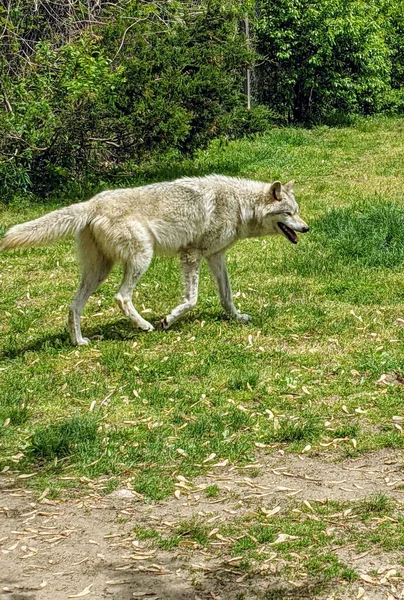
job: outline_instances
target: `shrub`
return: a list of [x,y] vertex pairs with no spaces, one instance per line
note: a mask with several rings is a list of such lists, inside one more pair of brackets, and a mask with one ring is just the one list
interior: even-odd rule
[[[259,12],[256,29],[258,49],[264,58],[258,72],[258,95],[261,101],[292,122],[319,122],[336,113],[357,113],[370,114],[384,107],[384,97],[390,88],[391,60],[386,31],[386,21],[389,17],[381,11],[380,3],[375,0],[356,1],[352,0],[262,0],[258,2]],[[391,28],[391,38],[395,37]]]
[[[64,189],[74,182],[88,182],[119,177],[121,166],[127,161],[135,165],[171,150],[188,153],[206,145],[209,140],[231,128],[228,115],[245,103],[242,87],[243,71],[254,57],[238,24],[248,6],[243,2],[235,6],[216,0],[205,0],[187,4],[174,0],[169,3],[131,2],[115,4],[100,1],[100,11],[95,24],[83,29],[77,25],[83,21],[82,13],[89,10],[86,3],[75,3],[76,29],[68,31],[72,16],[62,11],[52,29],[44,11],[33,14],[28,0],[17,0],[14,12],[0,14],[9,32],[18,32],[14,46],[6,45],[0,50],[0,65],[5,109],[0,115],[0,183],[2,197],[7,199],[18,193],[31,191],[43,197],[52,191]],[[28,48],[20,40],[32,39]],[[48,3],[39,2],[41,10]]]

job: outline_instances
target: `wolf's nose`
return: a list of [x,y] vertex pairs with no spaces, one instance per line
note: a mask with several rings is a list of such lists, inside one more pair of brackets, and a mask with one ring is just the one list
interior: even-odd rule
[[303,233],[305,233],[309,232],[309,228],[310,229],[308,225],[306,225],[302,230]]

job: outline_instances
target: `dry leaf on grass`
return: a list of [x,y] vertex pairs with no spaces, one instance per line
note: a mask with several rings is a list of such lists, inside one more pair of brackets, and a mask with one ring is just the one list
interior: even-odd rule
[[91,593],[91,587],[94,585],[92,584],[88,585],[83,591],[77,594],[69,595],[66,597],[71,598],[79,598],[84,597]]
[[229,462],[228,459],[226,459],[221,462],[216,463],[211,466],[214,467],[223,467],[227,466],[228,462]]
[[265,515],[267,517],[275,516],[277,514],[281,511],[281,507],[279,506],[278,506],[271,510],[268,510],[262,507],[261,508],[262,511]]
[[273,545],[286,542],[293,541],[299,538],[297,537],[299,536],[293,536],[286,534],[281,534],[283,533],[279,534],[276,540],[270,544],[268,545]]
[[182,541],[177,545],[180,547],[190,547],[195,548],[198,546],[197,542],[191,541]]
[[312,506],[309,502],[308,500],[304,500],[303,503],[311,512],[314,512],[314,510]]
[[366,574],[360,574],[360,578],[364,581],[373,585],[378,585],[378,581],[372,577]]
[[45,498],[49,493],[50,489],[48,486],[39,497],[38,499],[38,503],[39,502]]

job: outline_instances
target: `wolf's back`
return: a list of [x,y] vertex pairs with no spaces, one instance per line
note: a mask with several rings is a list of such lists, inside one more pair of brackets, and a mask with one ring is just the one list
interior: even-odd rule
[[29,247],[50,244],[62,238],[74,235],[86,226],[90,219],[89,202],[76,204],[51,212],[37,219],[16,225],[9,229],[0,243],[0,251],[8,250],[21,247]]

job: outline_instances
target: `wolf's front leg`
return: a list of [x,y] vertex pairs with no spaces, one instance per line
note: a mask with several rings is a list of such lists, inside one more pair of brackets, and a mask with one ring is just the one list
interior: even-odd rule
[[196,305],[198,294],[199,272],[202,255],[195,251],[188,251],[182,253],[180,256],[180,260],[184,281],[184,297],[183,302],[176,307],[162,320],[161,325],[163,329],[167,329],[181,317],[189,311]]
[[216,282],[218,289],[221,303],[224,309],[229,315],[238,319],[246,323],[250,319],[249,315],[239,313],[239,312],[234,305],[233,300],[232,293],[225,260],[225,252],[220,252],[208,258],[208,264],[211,272]]

